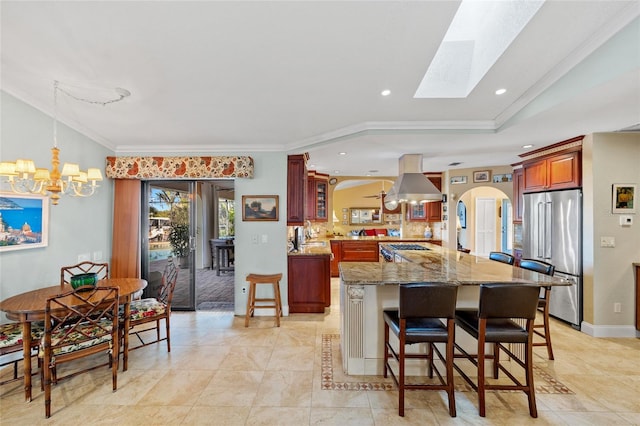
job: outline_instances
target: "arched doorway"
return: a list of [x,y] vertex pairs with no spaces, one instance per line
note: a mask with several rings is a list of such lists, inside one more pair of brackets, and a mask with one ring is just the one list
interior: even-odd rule
[[508,196],[501,190],[487,186],[480,186],[468,190],[459,197],[456,207],[456,227],[457,247],[461,250],[469,250],[472,254],[480,256],[487,256],[489,251],[496,251],[512,252],[513,231],[511,202]]

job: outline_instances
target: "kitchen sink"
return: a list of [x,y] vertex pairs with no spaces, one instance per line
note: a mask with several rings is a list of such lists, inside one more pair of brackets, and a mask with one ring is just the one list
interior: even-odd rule
[[302,244],[302,247],[322,247],[326,246],[326,242],[324,241],[316,241],[312,242],[306,242]]

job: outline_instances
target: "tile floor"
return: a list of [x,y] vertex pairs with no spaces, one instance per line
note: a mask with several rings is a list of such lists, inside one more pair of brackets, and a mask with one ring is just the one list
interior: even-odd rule
[[333,279],[333,306],[323,315],[296,315],[284,318],[280,328],[273,327],[273,318],[264,317],[252,318],[250,328],[244,328],[244,318],[234,317],[232,313],[198,312],[173,312],[172,317],[172,352],[167,353],[165,344],[153,345],[131,352],[129,370],[118,374],[118,391],[112,393],[109,371],[105,368],[60,382],[52,391],[52,418],[45,420],[43,395],[39,388],[39,379],[35,377],[34,398],[31,403],[24,403],[21,382],[0,386],[0,425],[64,424],[175,425],[301,425],[486,424],[507,425],[534,424],[571,425],[640,424],[640,339],[594,339],[556,321],[552,326],[556,361],[547,361],[544,348],[535,348],[535,365],[567,386],[574,393],[537,393],[538,419],[529,418],[525,395],[521,393],[492,393],[487,396],[487,418],[480,418],[477,413],[476,395],[472,392],[456,392],[457,418],[449,418],[444,392],[411,391],[407,393],[405,418],[397,416],[397,392],[380,390],[322,390],[322,372],[323,335],[339,333],[338,281]]

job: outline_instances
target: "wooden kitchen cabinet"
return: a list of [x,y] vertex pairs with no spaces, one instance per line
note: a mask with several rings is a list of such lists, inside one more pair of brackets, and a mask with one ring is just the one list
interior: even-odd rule
[[330,242],[332,257],[330,264],[331,277],[339,277],[339,263],[341,260],[341,242],[332,240]]
[[341,252],[340,257],[342,261],[349,262],[347,261],[375,262],[379,262],[378,241],[341,241]]
[[[407,205],[408,215],[408,221],[438,222],[442,221],[442,200],[414,205]],[[441,177],[432,176],[428,176],[428,179],[435,185],[438,190],[441,190]]]
[[581,186],[581,153],[578,151],[570,152],[553,155],[523,163],[524,185],[524,192],[538,192],[551,190],[576,188]]
[[304,225],[305,217],[307,186],[307,170],[306,163],[308,159],[308,154],[293,155],[288,155],[287,172],[287,226],[299,226]]
[[288,256],[288,304],[290,313],[324,313],[325,307],[330,306],[331,302],[330,273],[330,255],[297,255],[299,256]]
[[321,174],[314,171],[309,171],[307,179],[306,210],[306,219],[309,220],[319,222],[328,222],[328,180],[329,176],[325,174]]
[[521,168],[513,170],[513,223],[521,223],[523,215],[523,209],[524,179],[524,175],[523,170],[524,169]]

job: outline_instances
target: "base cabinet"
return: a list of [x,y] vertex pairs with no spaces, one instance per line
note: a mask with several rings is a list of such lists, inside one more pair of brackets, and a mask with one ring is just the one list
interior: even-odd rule
[[330,255],[305,255],[303,256],[289,256],[288,261],[288,304],[290,313],[324,313],[325,307],[330,306],[331,302],[330,273]]

